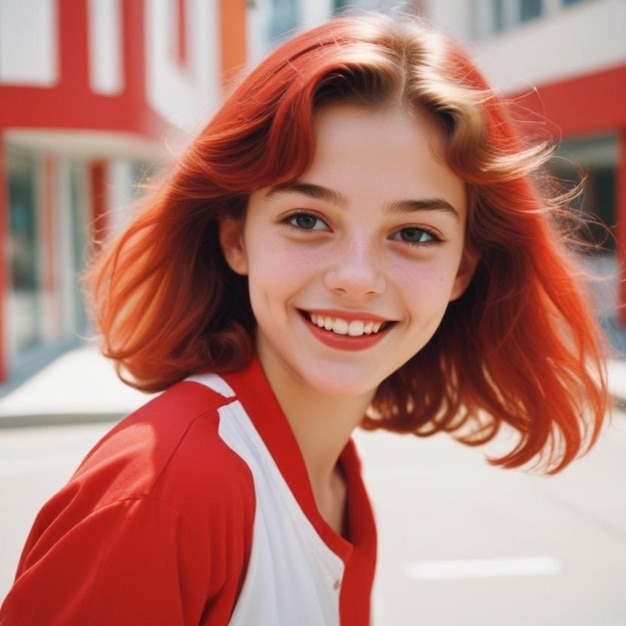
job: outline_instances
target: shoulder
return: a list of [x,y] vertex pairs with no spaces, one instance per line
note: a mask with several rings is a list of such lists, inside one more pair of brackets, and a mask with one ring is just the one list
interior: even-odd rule
[[[204,386],[186,381],[171,388],[119,423],[91,451],[71,479],[40,511],[28,537],[18,569],[18,579],[10,601],[17,612],[29,611],[36,590],[47,589],[45,603],[40,596],[35,611],[47,615],[73,614],[61,623],[77,623],[87,611],[96,611],[105,623],[145,623],[146,610],[172,624],[168,616],[180,614],[181,606],[192,616],[188,623],[198,623],[209,597],[215,613],[220,605],[226,616],[230,613],[246,570],[252,542],[256,504],[253,479],[248,466],[220,437],[220,410],[233,401]],[[129,615],[143,615],[142,619],[123,622],[112,616],[116,611]],[[47,618],[27,623],[49,623]]]
[[248,508],[254,504],[254,488],[250,471],[246,464],[222,439],[219,431],[220,409],[232,401],[204,386],[193,382],[183,382],[174,386],[123,420],[100,441],[87,456],[66,487],[56,497],[63,499],[63,495],[74,500],[78,492],[85,508],[93,510],[129,499],[157,499],[177,511],[188,513],[202,513],[202,509],[230,503]]

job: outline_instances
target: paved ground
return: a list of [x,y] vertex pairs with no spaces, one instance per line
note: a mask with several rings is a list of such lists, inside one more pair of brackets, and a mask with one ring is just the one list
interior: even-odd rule
[[[491,468],[484,463],[482,452],[461,447],[446,437],[425,440],[374,433],[357,435],[379,524],[380,552],[376,597],[376,626],[455,626],[462,623],[466,626],[624,626],[626,622],[626,596],[622,591],[626,573],[626,491],[622,482],[626,472],[626,416],[618,411],[613,425],[592,453],[562,475],[549,480]],[[111,365],[90,346],[67,351],[20,386],[0,398],[0,599],[9,586],[20,550],[37,509],[62,485],[90,447],[118,418],[144,403],[149,396],[128,388],[118,380]],[[613,359],[609,368],[610,388],[626,407],[626,360]]]
[[[110,421],[130,412],[145,402],[149,396],[126,386],[117,379],[111,363],[101,357],[94,347],[83,346],[66,352],[15,389],[0,398],[0,427],[36,425],[55,423],[70,423],[86,421]],[[626,359],[611,359],[609,366],[609,383],[612,394],[626,406]]]
[[461,446],[444,436],[421,440],[378,433],[362,434],[357,438],[364,458],[365,475],[378,520],[379,546],[376,626],[626,626],[626,595],[623,590],[626,573],[626,415],[620,414],[591,453],[558,476],[549,478],[490,468],[484,461],[482,451]]
[[[373,626],[587,626],[624,626],[626,622],[626,487],[626,415],[619,414],[593,451],[558,477],[544,478],[491,468],[484,462],[483,451],[460,446],[444,436],[426,439],[380,433],[359,433],[357,439],[379,528],[379,553]],[[0,429],[0,601],[10,586],[25,537],[39,508],[67,479],[88,450],[109,427],[109,423],[84,423],[80,424]]]

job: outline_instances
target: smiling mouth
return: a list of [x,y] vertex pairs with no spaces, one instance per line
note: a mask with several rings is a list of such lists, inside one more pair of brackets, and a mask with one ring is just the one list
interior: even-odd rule
[[363,320],[355,319],[349,320],[338,317],[306,312],[301,310],[302,315],[311,323],[319,328],[338,335],[353,337],[359,337],[371,335],[375,335],[386,330],[394,324],[394,322],[385,321]]

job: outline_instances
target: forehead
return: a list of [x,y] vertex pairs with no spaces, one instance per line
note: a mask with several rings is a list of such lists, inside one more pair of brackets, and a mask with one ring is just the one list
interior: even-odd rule
[[412,199],[441,198],[453,205],[461,212],[465,211],[465,184],[447,166],[443,157],[443,141],[435,125],[425,114],[407,111],[399,106],[376,108],[350,104],[331,104],[319,109],[314,116],[316,147],[313,162],[302,178],[308,182],[323,185],[356,199],[378,200],[385,203]]

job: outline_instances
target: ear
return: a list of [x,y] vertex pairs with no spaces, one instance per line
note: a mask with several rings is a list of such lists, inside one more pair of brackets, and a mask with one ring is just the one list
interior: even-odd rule
[[457,274],[454,282],[450,300],[451,301],[455,300],[461,297],[469,285],[474,275],[480,256],[477,252],[473,251],[466,246],[465,246]]
[[224,218],[219,222],[219,242],[226,261],[230,268],[236,273],[242,275],[247,275],[248,271],[248,261],[243,238],[244,224],[244,219]]

